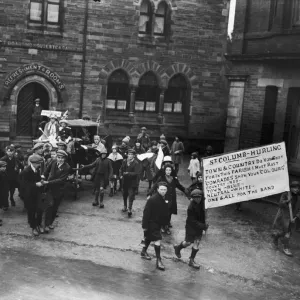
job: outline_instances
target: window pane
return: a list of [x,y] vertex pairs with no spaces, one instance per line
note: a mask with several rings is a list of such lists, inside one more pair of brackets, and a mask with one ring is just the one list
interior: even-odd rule
[[140,101],[136,101],[135,104],[135,110],[138,111],[143,111],[144,109],[144,102]]
[[164,32],[164,27],[165,21],[164,17],[157,17],[156,15],[154,29],[154,33],[163,34]]
[[166,11],[166,7],[165,3],[161,2],[163,3],[160,3],[157,10],[157,14],[164,15],[165,15]]
[[47,17],[47,22],[58,23],[59,21],[59,5],[55,4],[48,4]]
[[174,112],[182,112],[182,103],[178,102],[174,104]]
[[35,21],[41,21],[42,19],[42,3],[32,2],[31,1],[30,8],[30,20]]
[[126,102],[127,104],[126,100],[118,100],[117,103],[117,109],[122,110],[126,110]]
[[139,21],[139,31],[142,32],[146,32],[147,30],[147,23],[149,20],[149,16],[143,15],[141,15]]
[[149,13],[150,10],[148,1],[143,1],[140,8],[140,12],[147,13]]
[[164,112],[172,112],[172,103],[164,103]]
[[106,102],[106,108],[111,109],[115,109],[115,100],[109,99],[107,99]]
[[146,111],[155,111],[155,107],[156,109],[155,104],[157,103],[153,102],[146,102]]

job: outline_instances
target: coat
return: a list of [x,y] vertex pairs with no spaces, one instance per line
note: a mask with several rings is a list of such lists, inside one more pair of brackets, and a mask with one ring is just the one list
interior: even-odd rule
[[63,195],[63,189],[66,182],[71,169],[69,165],[65,162],[60,168],[58,168],[57,161],[55,158],[52,163],[47,167],[44,173],[44,175],[46,179],[47,182],[48,180],[47,190],[51,192],[52,196],[56,198],[64,196]]
[[9,188],[8,177],[6,171],[2,172],[0,172],[0,208],[8,207],[9,205],[8,200],[9,192]]
[[32,109],[32,119],[37,121],[41,121],[42,119],[41,113],[43,109],[40,105],[36,106],[38,105],[34,105]]
[[140,140],[141,142],[142,147],[147,150],[150,146],[150,138],[148,134],[143,135],[141,132],[137,137],[137,140]]
[[115,175],[119,176],[121,165],[122,167],[123,158],[120,153],[116,153],[116,157],[112,152],[108,157],[108,159],[110,159],[112,165],[113,171],[113,175]]
[[[154,176],[156,175],[152,173],[151,170],[151,164],[154,162],[152,161],[158,157],[154,154],[153,155],[153,156],[149,158],[144,160],[144,166],[146,170],[146,179],[147,177],[148,181],[152,181]],[[149,149],[147,152],[148,153],[154,152]]]
[[205,212],[204,203],[204,198],[198,205],[195,201],[191,201],[187,210],[186,229],[186,235],[194,236],[198,236],[202,234],[203,230],[207,229],[206,228]]
[[191,158],[188,169],[190,176],[191,177],[196,178],[196,174],[199,170],[200,172],[200,164],[198,159],[196,158],[192,159]]
[[191,184],[187,189],[188,196],[190,197],[191,192],[196,189],[198,189],[202,191],[203,191],[203,183],[198,181],[197,179],[197,181]]
[[[182,161],[182,157],[184,150],[184,146],[182,142],[180,141],[178,142],[174,141],[171,147],[171,150],[172,160],[174,164],[180,164]],[[174,153],[177,152],[178,150],[178,153]]]
[[[120,176],[124,177],[123,178],[123,188],[134,188],[138,187],[139,176],[140,172],[140,168],[139,164],[135,159],[128,167],[127,163],[127,159],[122,162],[122,165],[120,171]],[[127,172],[129,174],[123,174]]]
[[161,227],[169,224],[169,211],[168,204],[160,194],[156,193],[148,199],[143,212],[142,227],[144,229],[146,229],[145,234],[145,238],[151,241],[156,241],[162,239],[161,234]]
[[170,182],[167,180],[165,175],[162,176],[158,178],[156,185],[155,183],[149,192],[148,195],[152,195],[157,189],[158,185],[157,183],[162,181],[167,183],[168,184],[168,188],[167,192],[165,196],[165,199],[168,200],[169,212],[172,214],[177,214],[177,199],[176,188],[180,190],[185,193],[186,192],[185,188],[181,185],[176,177],[172,176],[170,176],[174,179]]
[[27,209],[32,210],[41,204],[39,202],[41,199],[42,188],[36,186],[36,183],[41,181],[40,171],[35,173],[32,169],[31,166],[27,166],[22,172],[22,180],[21,184],[22,190],[22,195],[24,198],[25,205]]
[[6,155],[0,159],[1,161],[5,161],[7,163],[6,170],[9,182],[10,181],[15,182],[15,187],[18,187],[19,176],[20,170],[23,170],[24,168],[22,164],[16,157],[12,157],[12,159],[8,159],[10,158]]
[[53,126],[54,131],[52,134],[50,129],[51,121],[50,121],[45,125],[44,130],[44,134],[41,136],[41,140],[48,139],[50,136],[56,139],[58,135],[59,131],[59,127],[56,121]]
[[83,167],[82,170],[86,169],[90,169],[94,168],[94,170],[92,176],[94,179],[94,184],[96,187],[99,179],[99,175],[103,175],[104,177],[104,187],[106,187],[109,183],[113,176],[113,170],[111,160],[107,158],[103,159],[100,157],[99,157],[91,164]]

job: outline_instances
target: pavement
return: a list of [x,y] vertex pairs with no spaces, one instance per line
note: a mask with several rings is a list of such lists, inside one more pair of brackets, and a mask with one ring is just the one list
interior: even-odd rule
[[[21,200],[16,196],[17,206],[5,212],[0,212],[0,216],[3,220],[3,225],[0,229],[0,299],[5,300],[66,299],[197,299],[205,300],[234,299],[300,299],[299,275],[300,271],[300,234],[294,232],[291,241],[291,249],[294,255],[291,259],[272,247],[270,232],[272,222],[277,210],[276,206],[268,203],[249,201],[242,204],[243,212],[237,212],[234,205],[208,210],[208,222],[210,226],[207,233],[203,238],[196,260],[202,267],[199,271],[191,269],[187,264],[191,249],[184,249],[180,260],[174,257],[173,244],[183,241],[187,206],[189,202],[182,193],[178,191],[178,215],[172,217],[172,235],[164,237],[162,244],[162,258],[166,268],[165,273],[155,269],[154,248],[150,247],[149,254],[153,257],[152,261],[143,261],[139,255],[142,247],[140,243],[143,235],[141,224],[143,210],[146,200],[147,182],[142,182],[140,192],[135,201],[133,217],[129,219],[127,215],[121,212],[123,206],[121,193],[111,198],[105,195],[105,209],[91,206],[93,199],[91,182],[84,182],[84,190],[80,192],[79,199],[75,200],[71,192],[66,194],[64,201],[60,207],[55,229],[49,234],[33,238],[27,223]],[[180,169],[179,178],[184,187],[191,183],[186,171],[187,160]],[[278,194],[269,200],[276,202]]]

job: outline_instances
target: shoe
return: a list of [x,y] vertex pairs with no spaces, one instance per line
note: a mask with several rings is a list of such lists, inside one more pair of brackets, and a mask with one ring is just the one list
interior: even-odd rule
[[50,226],[49,224],[49,229],[53,230],[54,229],[54,225],[52,223]]
[[122,212],[127,212],[128,208],[127,210],[127,207],[124,206],[124,209],[123,207]]
[[16,204],[13,198],[9,200],[11,201],[11,206],[14,207],[16,206]]
[[170,228],[172,228],[173,227],[171,223],[169,223],[168,226]]
[[173,246],[175,251],[175,256],[176,254],[177,258],[181,258],[181,252],[180,254],[181,249],[181,245],[175,245]]
[[157,258],[157,260],[156,265],[157,269],[164,271],[165,270],[165,266],[163,264],[161,260],[161,258]]
[[36,228],[32,230],[32,234],[35,236],[39,236],[39,233],[37,229]]
[[128,210],[128,217],[131,217],[132,215],[132,211],[130,210]]
[[147,252],[146,250],[145,252],[144,248],[141,253],[141,258],[147,260],[151,260],[151,258]]
[[102,203],[100,203],[99,208],[104,208],[104,204]]
[[293,255],[288,248],[283,248],[284,255],[285,253],[286,255],[292,257],[290,256],[294,256]]
[[44,234],[45,232],[44,228],[40,227],[39,226],[39,230],[40,234]]
[[7,211],[8,209],[8,207],[3,207],[3,211]]
[[50,229],[47,225],[44,230],[44,233],[47,234],[50,232]]
[[109,197],[112,197],[113,195],[113,189],[110,189]]
[[94,206],[98,206],[99,204],[99,202],[95,201],[91,204]]
[[200,269],[200,265],[195,262],[193,258],[190,258],[189,262],[189,266],[191,266],[191,267],[196,269]]

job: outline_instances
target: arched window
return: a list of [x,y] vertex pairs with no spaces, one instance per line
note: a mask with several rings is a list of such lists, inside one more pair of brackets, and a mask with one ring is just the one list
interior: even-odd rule
[[137,111],[144,111],[155,112],[158,110],[158,106],[160,94],[157,79],[154,73],[152,72],[146,72],[141,78],[139,82],[139,86],[136,92],[135,109]]
[[111,74],[108,80],[107,90],[106,107],[108,109],[120,110],[124,111],[128,110],[129,106],[130,96],[129,82],[128,78],[126,74],[123,70],[119,69],[118,69]]
[[150,34],[151,34],[152,30],[152,8],[151,4],[149,0],[143,0],[141,4],[140,10],[139,29],[139,33]]
[[157,35],[162,35],[162,36],[166,34],[166,29],[167,11],[167,4],[163,1],[159,3],[157,10],[155,14],[155,15],[154,34]]
[[184,103],[188,100],[188,92],[186,79],[180,74],[177,74],[172,77],[169,82],[168,88],[165,93],[164,102],[164,112],[184,113],[183,112]]

